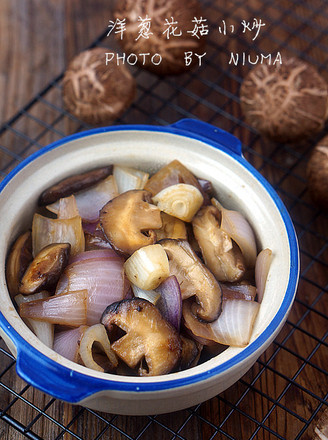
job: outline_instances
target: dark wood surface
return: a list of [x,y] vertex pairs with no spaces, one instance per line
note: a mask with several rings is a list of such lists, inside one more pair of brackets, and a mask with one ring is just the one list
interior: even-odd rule
[[[172,414],[160,416],[152,424],[146,417],[117,417],[113,419],[116,429],[110,428],[100,437],[107,424],[100,419],[110,421],[113,416],[102,414],[97,417],[90,412],[56,401],[26,385],[15,373],[8,356],[0,359],[7,364],[0,366],[0,372],[8,368],[3,379],[9,388],[23,395],[12,406],[11,414],[25,427],[34,420],[33,430],[43,439],[55,439],[65,425],[84,439],[126,439],[126,432],[133,438],[153,439],[180,438],[173,435],[179,429],[180,437],[187,439],[211,439],[218,425],[234,439],[248,439],[258,427],[255,439],[293,439],[307,421],[312,420],[302,439],[310,439],[323,408],[318,411],[320,400],[327,396],[327,344],[320,344],[327,333],[327,291],[324,298],[320,293],[327,282],[327,218],[320,214],[305,194],[304,171],[306,160],[299,160],[299,155],[308,155],[308,144],[289,156],[288,149],[277,153],[276,147],[257,138],[253,146],[258,155],[246,150],[245,155],[273,184],[279,183],[282,198],[290,209],[300,238],[303,276],[298,293],[299,300],[292,310],[287,323],[275,341],[242,380],[222,394],[220,399],[213,398],[197,409],[197,417],[187,410]],[[72,56],[90,45],[105,29],[111,16],[111,0],[0,0],[0,125],[13,116],[54,78],[62,72]],[[277,45],[287,42],[289,49],[300,50],[305,60],[327,67],[327,33],[323,36],[323,31],[327,25],[328,3],[322,11],[310,13],[309,8],[298,6],[295,2],[280,0],[281,5],[293,6],[293,14],[289,14],[284,7],[268,7],[265,13],[272,21],[270,31],[272,39],[263,39],[261,50],[270,52],[273,40]],[[195,88],[189,88],[191,94],[177,97],[176,106],[190,110],[195,116],[220,125],[221,119],[199,101],[193,107],[190,102],[194,93],[199,96],[204,92],[195,80]],[[247,3],[235,0],[222,2],[227,9],[233,7],[234,20],[252,18],[263,13],[266,1],[254,0]],[[20,440],[24,435],[0,418],[0,439]],[[15,399],[13,393],[0,387],[0,411]],[[239,85],[228,77],[220,77],[220,85],[237,96]],[[234,134],[242,136],[245,145],[254,140],[254,135],[240,126],[233,125]],[[238,101],[232,99],[224,110],[237,118],[241,116]],[[156,94],[166,99],[171,90],[169,82],[158,82]],[[8,148],[19,148],[8,138],[2,138],[1,143]],[[270,167],[262,159],[265,154],[280,166]],[[242,77],[248,68],[240,66],[231,72]],[[296,177],[285,179],[287,163]],[[317,0],[313,2],[313,11],[326,4]],[[141,104],[157,107],[147,96]],[[35,116],[45,120],[48,116],[36,109]],[[216,433],[215,440],[228,438],[223,434]],[[216,73],[213,69],[207,76],[212,81]],[[54,139],[50,135],[39,142],[44,143]],[[66,121],[59,128],[67,133]],[[30,136],[33,128],[25,126],[25,130]],[[327,70],[320,71],[328,81]],[[235,44],[232,38],[229,49],[233,50]],[[184,79],[169,80],[178,81],[183,87]],[[206,95],[207,102],[212,102],[211,95]],[[172,111],[164,105],[163,113]],[[45,414],[40,417],[38,409],[44,410]],[[61,106],[60,97],[53,100]],[[33,144],[24,155],[34,150]],[[232,405],[238,405],[239,411],[233,410]],[[294,198],[302,197],[302,205]],[[47,416],[54,418],[58,423],[53,423]],[[298,16],[305,22],[302,28]],[[217,45],[223,41],[219,35]],[[270,433],[269,428],[280,436]],[[226,59],[221,54],[218,60]],[[290,34],[298,32],[296,38]],[[67,434],[64,438],[75,438]],[[308,208],[304,209],[303,200]]]

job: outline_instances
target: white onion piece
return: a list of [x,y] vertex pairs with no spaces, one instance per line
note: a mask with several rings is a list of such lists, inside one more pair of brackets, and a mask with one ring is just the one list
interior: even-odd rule
[[257,253],[256,242],[254,232],[250,225],[246,219],[240,212],[232,210],[225,209],[216,199],[212,198],[211,200],[213,205],[217,207],[220,211],[222,216],[220,228],[224,231],[236,242],[240,249],[244,257],[245,261],[247,267],[252,268],[255,266],[256,257]]
[[[30,318],[26,318],[27,323],[28,323],[35,334],[40,340],[42,342],[51,349],[53,347],[54,337],[54,325],[47,322],[38,321]],[[43,291],[34,294],[25,296],[20,294],[14,298],[17,305],[20,306],[21,304],[39,299],[47,298],[51,295],[47,291]]]
[[[110,371],[117,367],[118,363],[117,357],[111,348],[105,327],[99,323],[88,328],[83,335],[80,344],[80,356],[83,363],[88,368],[98,371],[104,372]],[[96,347],[100,347],[100,353],[95,353],[94,350]]]
[[87,290],[78,290],[49,297],[49,298],[40,299],[21,304],[19,311],[22,318],[30,318],[55,324],[68,325],[68,326],[77,327],[81,325],[85,325],[87,320]]
[[259,310],[260,304],[254,301],[248,301],[237,299],[231,299],[222,301],[222,310],[220,316],[214,321],[210,323],[205,323],[198,320],[192,310],[194,306],[189,302],[183,303],[183,315],[186,325],[192,332],[197,337],[211,340],[218,343],[231,346],[243,347],[249,344],[255,319]]
[[[99,217],[99,210],[109,201],[118,195],[117,185],[113,176],[111,175],[97,184],[85,190],[75,193],[73,197],[75,197],[78,213],[85,222],[95,222]],[[60,202],[59,201],[47,206],[47,209],[55,213],[59,216]]]
[[55,334],[53,349],[59,354],[68,359],[74,362],[78,362],[79,356],[79,343],[84,332],[88,327],[84,325],[77,328],[65,330],[59,332]]
[[58,213],[57,217],[61,219],[67,219],[79,216],[79,212],[77,204],[76,199],[73,194],[69,197],[65,198],[61,198],[59,201],[59,206]]
[[149,177],[149,174],[139,170],[133,168],[116,165],[114,165],[113,171],[113,175],[116,181],[118,190],[120,194],[130,190],[143,189]]
[[142,289],[137,286],[133,284],[131,285],[134,296],[140,298],[144,299],[156,305],[157,302],[160,297],[160,293],[156,290],[148,290]]
[[74,195],[71,195],[71,196],[59,199],[54,203],[45,207],[52,212],[56,214],[58,219],[67,219],[79,216],[79,211],[77,205],[76,200]]
[[262,302],[263,297],[266,283],[269,270],[271,264],[272,256],[272,251],[268,248],[261,251],[258,255],[256,260],[255,269],[255,282],[257,290],[257,296],[258,302]]
[[79,252],[84,251],[85,244],[84,233],[83,231],[81,217],[77,216],[69,219],[54,219],[46,217],[36,213],[33,218],[32,229],[32,243],[33,255],[34,257],[46,246],[53,243],[71,243],[71,255],[74,255]]
[[124,260],[113,251],[109,250],[99,250],[97,251],[88,251],[76,257],[81,259],[68,265],[62,275],[57,285],[56,294],[65,291],[70,291],[86,289],[88,291],[87,302],[88,306],[87,313],[87,325],[98,324],[105,308],[112,303],[123,299],[127,295],[130,285],[124,273],[123,266]]
[[170,273],[168,257],[163,247],[159,244],[154,244],[152,245],[145,246],[137,250],[128,258],[124,264],[125,272],[130,282],[136,285],[142,289],[149,290],[155,289],[164,280],[168,277]]
[[183,221],[190,222],[203,203],[204,199],[199,189],[192,185],[180,183],[167,187],[163,189],[153,197],[153,201],[161,211],[178,218]]

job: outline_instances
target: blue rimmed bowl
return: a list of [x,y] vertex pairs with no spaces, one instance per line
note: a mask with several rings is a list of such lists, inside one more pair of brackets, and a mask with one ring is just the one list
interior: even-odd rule
[[[0,333],[17,360],[16,366],[18,375],[35,387],[59,399],[98,410],[118,414],[138,415],[155,414],[176,411],[204,401],[225,390],[244,375],[273,340],[283,326],[293,302],[297,286],[299,273],[299,254],[297,240],[293,226],[285,207],[270,185],[242,156],[240,141],[233,136],[211,125],[191,119],[185,119],[167,127],[147,126],[115,126],[97,129],[69,136],[44,148],[24,161],[5,178],[0,185],[0,227],[2,234],[2,244],[0,254]],[[19,317],[8,291],[5,276],[5,259],[13,240],[30,226],[40,193],[54,183],[70,175],[112,163],[129,165],[154,173],[159,167],[177,158],[198,177],[210,180],[224,206],[241,211],[247,217],[255,232],[259,248],[270,248],[273,252],[273,259],[269,273],[264,296],[254,328],[250,344],[244,348],[229,348],[217,356],[200,365],[184,371],[156,377],[128,377],[96,372],[65,359],[41,343]]]

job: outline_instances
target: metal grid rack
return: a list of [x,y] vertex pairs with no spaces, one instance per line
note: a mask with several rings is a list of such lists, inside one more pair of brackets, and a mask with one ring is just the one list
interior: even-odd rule
[[[45,395],[23,382],[15,373],[15,359],[0,339],[0,438],[59,439],[181,439],[311,439],[316,422],[327,407],[328,389],[327,385],[328,305],[327,297],[328,225],[327,216],[313,205],[308,195],[305,168],[311,150],[320,137],[327,133],[327,127],[319,137],[304,145],[278,145],[262,139],[245,123],[239,107],[238,89],[250,66],[228,64],[231,51],[257,54],[281,51],[299,57],[315,66],[328,79],[328,30],[326,26],[328,15],[326,0],[303,1],[291,0],[245,2],[241,0],[223,2],[203,1],[204,15],[211,26],[203,65],[181,76],[160,78],[139,68],[132,69],[138,85],[138,97],[132,106],[117,123],[169,124],[185,117],[199,118],[229,131],[242,139],[245,157],[271,182],[290,212],[298,234],[302,262],[300,284],[295,302],[286,324],[276,339],[245,376],[226,391],[207,402],[173,414],[144,417],[129,417],[98,413],[81,407],[74,407]],[[0,172],[3,177],[24,158],[45,145],[66,135],[88,127],[63,110],[61,95],[62,74],[52,81],[12,118],[0,128]],[[240,25],[242,19],[260,18],[266,23],[256,41],[242,32]],[[226,36],[218,30],[223,20],[235,26],[235,33]],[[113,41],[106,37],[107,30],[91,46],[112,46]],[[23,416],[17,420],[17,408]]]

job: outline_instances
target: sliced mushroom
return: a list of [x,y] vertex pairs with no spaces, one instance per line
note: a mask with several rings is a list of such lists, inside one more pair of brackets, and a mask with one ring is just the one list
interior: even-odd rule
[[67,197],[77,192],[95,185],[99,182],[104,179],[111,174],[113,169],[112,165],[100,168],[87,172],[69,177],[62,180],[58,183],[43,191],[39,199],[39,205],[42,206],[51,204],[55,202],[61,198]]
[[254,302],[257,291],[256,287],[246,282],[242,281],[241,283],[231,284],[227,283],[222,283],[221,286],[223,295],[223,299],[242,299],[252,301]]
[[170,267],[170,274],[176,276],[180,285],[182,298],[183,300],[196,295],[197,305],[197,316],[202,320],[210,322],[214,320],[219,316],[221,308],[221,298],[222,294],[220,285],[213,275],[201,261],[192,249],[189,243],[185,240],[180,240],[166,239],[159,242],[167,253]]
[[138,372],[139,376],[150,376],[166,374],[173,370],[180,358],[181,352],[181,343],[180,338],[177,332],[162,316],[157,308],[151,303],[145,300],[138,298],[133,298],[111,304],[105,311],[100,322],[105,325],[111,340],[119,328],[125,334],[111,343],[111,347],[118,357],[122,359],[129,367],[134,368],[139,365]]
[[169,238],[174,239],[187,239],[187,234],[186,225],[183,221],[164,212],[161,212],[162,224],[162,228],[156,231],[157,240]]
[[68,262],[71,246],[69,243],[54,243],[56,244],[51,244],[42,249],[30,264],[23,276],[19,288],[19,292],[23,294],[31,294],[41,290],[48,289],[54,286],[57,282],[61,274]]
[[151,203],[151,197],[150,193],[144,190],[130,190],[120,195],[109,202],[104,206],[100,212],[100,225],[106,237],[114,248],[119,252],[130,255],[143,246],[154,244],[156,241],[156,233],[153,231],[162,227],[162,222],[159,209]]
[[174,160],[168,164],[164,166],[149,179],[144,188],[149,191],[153,196],[155,195],[165,188],[177,184],[183,183],[193,185],[203,193],[204,192],[196,177],[182,164],[178,160]]
[[182,344],[182,350],[180,362],[179,369],[184,370],[196,366],[199,360],[202,351],[203,345],[198,342],[192,339],[186,337],[182,335],[180,335],[181,340]]
[[220,227],[220,212],[215,206],[205,206],[198,211],[193,219],[192,224],[194,234],[202,253],[206,265],[212,272],[219,281],[232,282],[240,280],[244,274],[246,269],[243,257],[239,248],[231,239]]
[[25,272],[28,266],[33,259],[32,252],[32,246],[31,231],[27,231],[19,236],[13,245],[8,256],[6,264],[6,278],[9,291],[11,295],[16,295],[18,292],[21,279]]

